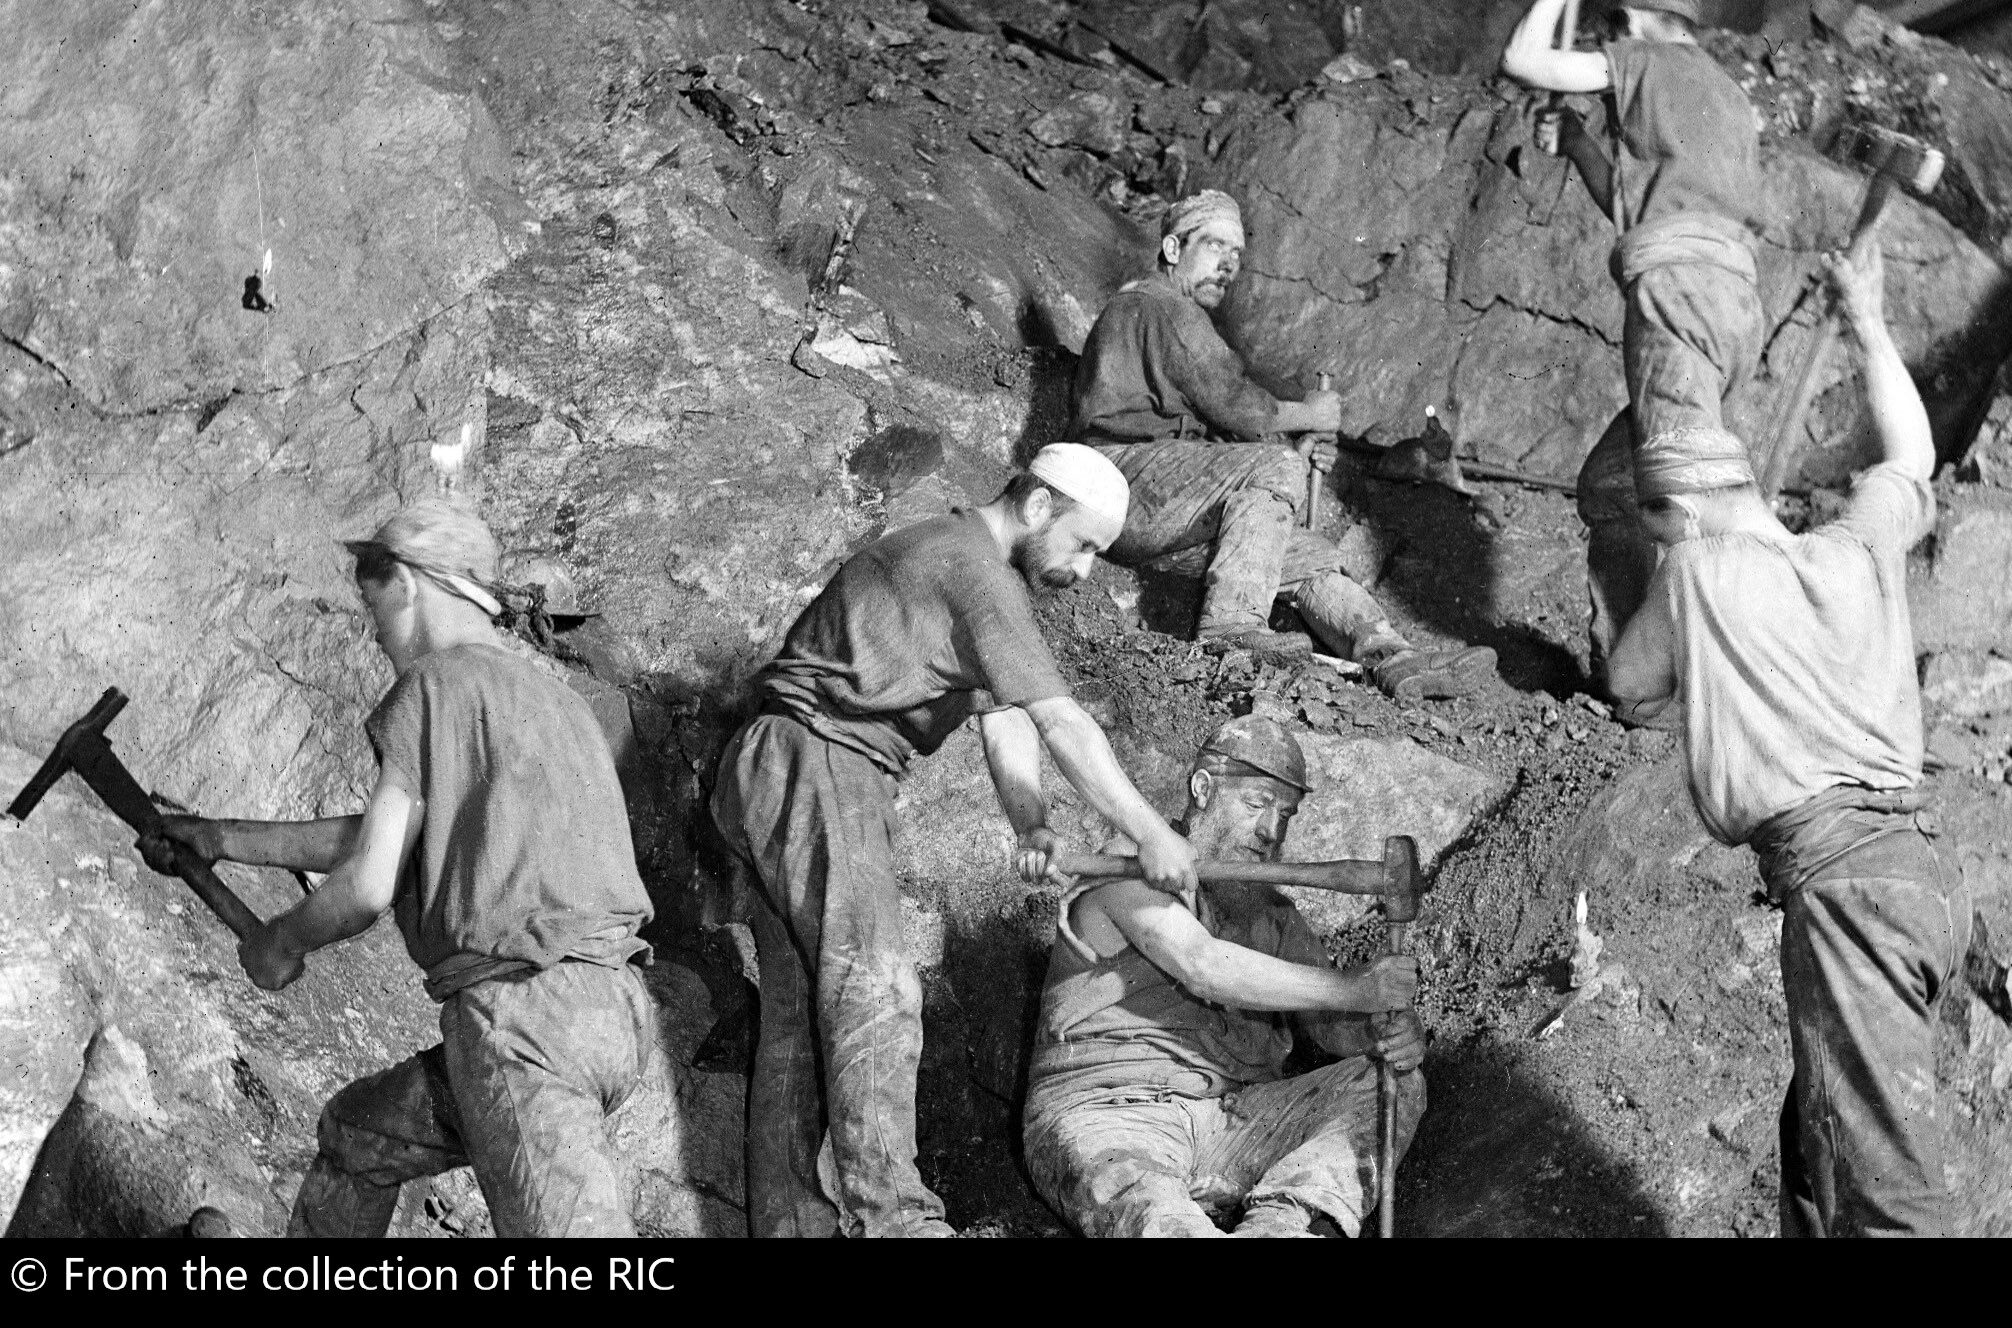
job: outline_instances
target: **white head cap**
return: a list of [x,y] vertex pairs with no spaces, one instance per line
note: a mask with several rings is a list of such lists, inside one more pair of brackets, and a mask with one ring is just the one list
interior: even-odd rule
[[1074,443],[1055,443],[1042,448],[1028,465],[1028,471],[1050,488],[1120,525],[1125,522],[1129,501],[1129,486],[1124,476],[1110,460],[1091,447]]

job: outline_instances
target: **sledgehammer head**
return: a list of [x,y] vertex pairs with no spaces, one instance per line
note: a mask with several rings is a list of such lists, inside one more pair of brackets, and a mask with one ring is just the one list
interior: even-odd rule
[[1410,836],[1391,836],[1386,838],[1383,858],[1385,879],[1383,897],[1386,923],[1410,923],[1418,918],[1420,898],[1429,888],[1430,884],[1420,871],[1416,843]]
[[1849,158],[1864,165],[1876,175],[1884,175],[1916,193],[1924,195],[1932,192],[1938,183],[1945,164],[1945,154],[1916,139],[1878,126],[1860,125],[1856,130],[1846,152]]
[[101,737],[105,729],[127,704],[128,698],[117,687],[107,689],[88,713],[67,729],[35,775],[8,807],[7,815],[19,821],[30,814],[50,788],[72,768],[74,754],[80,742],[89,736]]

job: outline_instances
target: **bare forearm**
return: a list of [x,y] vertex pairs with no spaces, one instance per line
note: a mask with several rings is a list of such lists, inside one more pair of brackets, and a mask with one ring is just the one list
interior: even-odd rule
[[1173,974],[1185,988],[1203,1000],[1243,1010],[1298,1012],[1357,1012],[1363,1006],[1361,984],[1340,971],[1285,961],[1245,947],[1218,941],[1186,961]]
[[240,820],[217,820],[210,823],[215,829],[214,856],[241,863],[323,873],[333,871],[353,851],[363,816],[359,815],[300,822],[271,822]]
[[1856,315],[1849,324],[1861,350],[1866,395],[1877,445],[1884,461],[1901,465],[1916,477],[1925,480],[1933,476],[1935,460],[1932,432],[1920,395],[1882,318]]
[[1041,785],[1039,732],[1026,712],[1015,709],[982,716],[980,722],[982,739],[990,773],[1001,807],[1018,837],[1047,824],[1048,807]]
[[1588,195],[1603,215],[1612,215],[1612,166],[1605,153],[1591,134],[1580,129],[1565,137],[1561,145],[1562,152],[1576,167]]
[[1041,723],[1040,733],[1063,774],[1100,815],[1137,842],[1164,830],[1165,822],[1136,789],[1119,764],[1101,729],[1080,707],[1072,706]]

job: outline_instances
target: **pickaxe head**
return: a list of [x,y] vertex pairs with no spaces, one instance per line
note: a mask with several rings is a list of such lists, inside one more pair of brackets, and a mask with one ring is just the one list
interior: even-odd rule
[[25,819],[54,784],[75,766],[83,748],[102,738],[105,729],[127,704],[128,698],[115,687],[106,690],[89,712],[66,730],[40,768],[7,809],[7,815],[17,820]]
[[1418,918],[1420,898],[1430,887],[1430,881],[1421,873],[1415,841],[1409,836],[1386,837],[1384,851],[1384,888],[1382,894],[1386,923],[1410,923]]
[[1919,140],[1878,126],[1859,125],[1846,149],[1849,159],[1865,165],[1873,174],[1889,176],[1898,184],[1920,195],[1931,193],[1938,183],[1945,164],[1944,154]]

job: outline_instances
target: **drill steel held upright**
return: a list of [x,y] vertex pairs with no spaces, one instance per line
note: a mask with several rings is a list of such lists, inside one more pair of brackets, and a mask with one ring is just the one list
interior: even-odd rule
[[[1415,841],[1410,836],[1391,836],[1385,840],[1386,888],[1383,898],[1389,954],[1404,954],[1408,925],[1418,918],[1420,897],[1430,885],[1421,881]],[[1389,1238],[1394,1235],[1394,1211],[1397,1117],[1397,1073],[1387,1061],[1379,1061],[1378,1216],[1380,1237]]]

